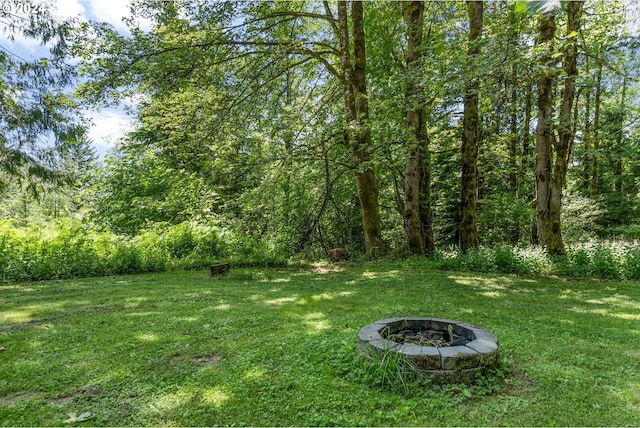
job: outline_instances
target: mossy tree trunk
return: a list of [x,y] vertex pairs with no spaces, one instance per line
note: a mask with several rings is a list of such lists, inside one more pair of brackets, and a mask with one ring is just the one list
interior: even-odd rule
[[343,75],[344,96],[346,111],[346,139],[352,152],[358,196],[362,211],[362,219],[365,241],[366,259],[373,259],[383,251],[382,233],[378,199],[378,188],[370,151],[371,147],[371,132],[369,122],[369,113],[366,83],[366,58],[363,2],[353,1],[351,5],[351,19],[353,38],[353,59],[352,61],[349,31],[349,22],[346,2],[338,2],[338,27]]
[[539,244],[547,249],[548,253],[554,255],[562,255],[565,251],[561,230],[560,216],[562,203],[562,191],[567,171],[572,142],[574,137],[572,122],[572,108],[575,97],[575,78],[577,74],[577,37],[580,27],[580,18],[583,2],[575,1],[567,4],[567,34],[563,57],[564,81],[557,128],[559,133],[556,139],[553,129],[553,68],[555,62],[552,45],[556,29],[555,16],[543,16],[540,20],[538,44],[545,50],[541,64],[541,73],[538,83],[538,121],[536,141],[536,213]]
[[407,146],[409,153],[405,162],[404,185],[404,203],[403,210],[405,237],[409,252],[415,254],[429,254],[433,252],[433,233],[431,225],[430,168],[428,153],[428,141],[425,128],[426,114],[422,93],[423,89],[419,83],[424,57],[422,44],[424,15],[424,1],[407,1],[403,3],[403,11],[407,29],[408,54],[406,61],[408,84],[405,95],[406,111],[406,121],[409,132]]
[[480,52],[480,39],[482,35],[483,7],[483,1],[467,1],[470,28],[469,33],[469,40],[468,61],[471,65],[471,75],[465,89],[464,103],[462,157],[461,196],[460,195],[461,217],[459,239],[460,248],[464,253],[470,248],[474,248],[479,246],[476,205],[477,193],[477,166],[478,144],[478,121],[479,79],[477,75],[477,63]]

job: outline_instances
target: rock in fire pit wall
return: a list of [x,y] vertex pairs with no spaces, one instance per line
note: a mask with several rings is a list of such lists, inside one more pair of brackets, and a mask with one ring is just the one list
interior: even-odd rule
[[412,361],[424,376],[435,381],[444,383],[473,382],[477,374],[498,365],[499,351],[497,338],[485,329],[459,321],[435,318],[411,317],[413,318],[396,318],[381,320],[361,328],[358,338],[361,354],[366,356],[377,353],[395,352]]

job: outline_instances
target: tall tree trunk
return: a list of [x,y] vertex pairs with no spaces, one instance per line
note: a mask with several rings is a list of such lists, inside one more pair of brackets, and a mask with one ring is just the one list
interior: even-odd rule
[[[517,168],[518,170],[517,159],[518,131],[517,124],[517,69],[515,63],[512,67],[511,83],[510,110],[510,128],[509,151],[509,190],[514,196],[518,196],[518,189]],[[511,231],[511,242],[514,246],[520,241],[520,223],[516,218],[516,222],[513,225]]]
[[515,63],[512,67],[511,81],[510,112],[510,122],[509,167],[509,189],[514,195],[517,194],[517,189],[518,185],[517,178],[517,146],[518,140],[517,117],[517,71]]
[[593,140],[593,155],[591,161],[591,175],[590,196],[592,199],[596,197],[598,193],[598,154],[600,139],[600,128],[599,130],[601,100],[602,86],[602,81],[603,61],[598,58],[598,69],[596,79],[596,88],[594,104]]
[[[583,142],[583,154],[581,162],[582,164],[582,187],[585,194],[589,194],[590,184],[590,170],[591,166],[590,161],[591,131],[591,99],[592,87],[590,82],[585,87],[585,111],[584,115]],[[585,59],[585,73],[588,79],[590,79],[589,59],[588,55]]]
[[[556,25],[554,16],[545,16],[540,18],[538,44],[547,51],[541,60],[541,74],[538,80],[537,90],[538,94],[538,121],[536,131],[535,162],[536,194],[536,226],[539,244],[546,247],[551,243],[555,249],[558,244],[551,241],[553,225],[550,214],[552,170],[551,166],[552,150],[552,125],[553,115],[552,78],[549,71],[555,63],[552,54],[550,45],[555,34]],[[560,225],[556,225],[558,232]]]
[[543,71],[538,83],[538,106],[539,110],[536,146],[536,209],[539,244],[546,248],[549,254],[556,255],[564,254],[564,244],[562,238],[560,217],[562,201],[562,188],[565,180],[573,137],[572,108],[575,97],[575,78],[577,74],[577,46],[575,37],[569,35],[578,34],[580,27],[580,18],[583,2],[575,1],[567,4],[567,40],[564,50],[563,64],[565,73],[562,102],[559,114],[558,139],[556,140],[552,131],[552,116],[553,110],[552,87],[553,80],[549,73],[554,61],[550,46],[555,33],[555,18],[551,16],[543,17],[540,22],[539,44],[547,50],[542,61]]
[[[285,207],[284,214],[284,225],[290,225],[291,206],[291,175],[288,170],[291,166],[291,161],[290,157],[292,153],[293,145],[293,132],[286,132],[283,139],[285,149],[286,157],[284,168],[285,170],[285,180],[283,184],[283,190],[285,202],[284,203]],[[291,107],[292,103],[291,73],[292,71],[288,65],[285,76],[285,106],[287,109]],[[288,56],[286,61],[290,61],[290,57]]]
[[435,244],[433,230],[433,220],[431,190],[431,158],[429,150],[429,137],[425,134],[424,144],[421,148],[421,161],[420,186],[419,190],[420,196],[420,219],[424,245],[425,249],[425,254],[429,256],[434,254]]
[[461,191],[460,201],[461,211],[460,238],[460,248],[464,253],[470,248],[479,247],[479,242],[476,219],[477,177],[478,132],[478,103],[479,81],[476,70],[478,58],[480,51],[480,39],[482,35],[483,1],[467,1],[470,28],[469,37],[468,61],[472,66],[471,75],[465,89],[464,102]]
[[358,196],[362,211],[362,220],[364,232],[366,255],[367,259],[373,259],[383,251],[383,246],[378,199],[378,188],[369,150],[371,146],[371,136],[366,85],[366,60],[363,6],[361,2],[353,1],[351,11],[354,50],[353,61],[351,60],[347,6],[345,2],[338,2],[338,22],[341,51],[341,59],[343,71],[344,97],[346,110],[347,130],[347,140],[352,152]]
[[625,120],[626,106],[626,95],[628,80],[626,73],[623,79],[621,98],[619,113],[619,121],[616,138],[616,150],[614,155],[616,159],[614,162],[614,189],[616,193],[621,194],[623,187],[623,177],[624,167],[622,153],[623,132]]
[[533,80],[528,80],[525,97],[525,106],[523,127],[522,146],[523,163],[528,168],[522,168],[526,171],[530,171],[529,167],[529,163],[531,158],[530,151],[530,141],[531,133],[530,126],[532,115],[532,110]]
[[[533,79],[528,78],[525,97],[525,106],[523,127],[522,148],[521,177],[528,175],[531,170],[535,168],[532,167],[532,157],[530,152],[531,124],[533,105]],[[537,225],[535,213],[533,214],[531,224],[531,243],[537,246],[538,242]]]
[[409,131],[409,139],[407,145],[409,153],[405,163],[404,184],[404,207],[403,211],[405,238],[409,252],[413,254],[424,254],[425,248],[422,232],[420,198],[421,168],[421,149],[424,145],[425,135],[424,124],[425,116],[424,107],[420,99],[421,88],[418,82],[419,73],[422,68],[422,54],[421,50],[423,25],[424,5],[423,1],[409,1],[403,3],[403,13],[407,28],[408,53],[406,63],[409,83],[405,92],[406,120]]

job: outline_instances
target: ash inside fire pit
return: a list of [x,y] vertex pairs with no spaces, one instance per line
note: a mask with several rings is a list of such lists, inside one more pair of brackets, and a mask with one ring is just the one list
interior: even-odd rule
[[413,362],[425,377],[447,382],[465,382],[472,381],[478,373],[497,365],[498,361],[498,339],[485,329],[459,321],[444,319],[416,317],[412,318],[395,318],[378,321],[362,328],[359,333],[359,344],[362,355],[370,356],[374,353],[396,353]]

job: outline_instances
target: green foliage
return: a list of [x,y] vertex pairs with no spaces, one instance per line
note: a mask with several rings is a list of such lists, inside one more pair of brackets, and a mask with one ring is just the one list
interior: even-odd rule
[[[76,70],[63,62],[74,24],[73,20],[63,21],[53,16],[48,7],[41,7],[37,13],[28,14],[28,18],[18,13],[12,13],[14,3],[0,10],[0,31],[4,36],[0,48],[0,192],[13,181],[21,184],[35,194],[42,183],[58,185],[70,181],[61,159],[67,150],[71,149],[85,137],[85,127],[77,102],[67,92]],[[20,37],[42,43],[49,48],[51,58],[27,60],[13,53],[14,48],[6,43]]]
[[177,170],[167,165],[165,161],[149,150],[140,151],[128,145],[123,145],[111,157],[107,158],[105,166],[97,170],[92,183],[84,192],[84,206],[90,221],[117,234],[135,235],[145,228],[152,227],[154,223],[165,224],[177,224],[191,220],[201,220],[205,218],[216,194],[205,186],[201,177],[184,170]]
[[237,266],[256,266],[269,267],[286,266],[288,262],[288,250],[280,244],[255,237],[249,237],[235,234],[229,237],[227,241],[227,245],[230,256],[230,260]]
[[637,279],[640,274],[640,252],[635,243],[617,242],[590,242],[579,244],[575,244],[568,248],[565,257],[550,257],[542,249],[535,247],[501,247],[491,248],[483,247],[469,250],[466,255],[456,251],[449,252],[438,250],[434,255],[434,262],[440,269],[452,271],[462,271],[527,275],[556,275],[568,277],[591,277],[613,279]]
[[598,201],[569,192],[563,199],[563,203],[561,216],[562,228],[564,238],[567,243],[573,243],[586,242],[598,235],[602,228],[599,222],[602,217],[606,217],[607,213]]
[[32,226],[28,228],[16,228],[7,223],[0,223],[0,280],[41,280],[46,279],[126,274],[144,272],[153,272],[179,268],[202,268],[225,256],[225,246],[220,237],[217,229],[211,226],[186,223],[147,230],[134,238],[90,231],[82,223],[70,221],[60,221],[53,227]]
[[534,212],[531,202],[522,198],[518,197],[512,193],[492,193],[483,200],[479,201],[478,216],[478,224],[479,234],[482,238],[483,245],[488,246],[527,243],[529,239],[530,235],[531,224],[533,220]]
[[547,16],[554,15],[565,4],[567,0],[522,0],[515,4],[515,13],[521,13],[525,11],[528,11],[533,14],[538,14]]
[[[304,3],[162,2],[142,0],[135,2],[126,35],[105,24],[58,23],[46,13],[24,22],[2,14],[9,37],[22,34],[49,43],[54,55],[46,61],[24,62],[0,48],[0,199],[0,217],[25,227],[20,238],[4,237],[10,278],[33,278],[149,271],[206,265],[210,258],[226,257],[238,265],[283,265],[291,258],[317,260],[325,257],[327,249],[344,246],[358,261],[364,246],[361,210],[353,177],[353,153],[344,140],[344,94],[340,79],[339,42],[327,14],[337,12],[335,3]],[[528,249],[534,193],[533,156],[536,66],[541,52],[534,45],[538,17],[524,12],[549,12],[558,1],[498,2],[485,7],[482,53],[473,67],[466,62],[468,17],[461,2],[426,2],[424,16],[430,22],[420,49],[425,59],[415,76],[406,72],[406,28],[400,3],[369,3],[365,6],[371,145],[363,168],[373,168],[379,187],[379,204],[388,248],[403,249],[403,176],[407,150],[407,90],[410,82],[419,82],[421,96],[415,100],[426,107],[424,122],[432,168],[433,227],[440,250],[435,261],[447,269],[524,274],[560,273],[573,276],[635,277],[635,254],[631,249],[584,248],[579,245],[595,238],[633,240],[640,238],[638,191],[640,129],[637,125],[637,50],[625,16],[630,6],[618,0],[586,3],[582,31],[567,37],[579,39],[580,55],[575,135],[562,216],[562,234],[571,247],[566,258],[552,261],[540,250]],[[478,223],[482,247],[460,256],[444,249],[458,244],[460,221],[460,101],[470,76],[483,75],[479,86]],[[76,93],[91,102],[108,103],[138,95],[138,126],[102,165],[91,165],[74,98],[62,90],[79,69],[85,76]],[[91,231],[40,230],[32,224],[75,214],[91,225]],[[594,130],[596,72],[604,63],[600,99],[600,130]],[[74,190],[61,189],[62,171],[80,173]],[[77,69],[62,63],[71,48],[74,58],[83,58]],[[135,27],[140,17],[150,20],[149,32]],[[593,172],[598,195],[587,197]],[[31,179],[8,185],[10,176]],[[38,204],[32,197],[35,190],[44,195]],[[558,13],[558,29],[566,15]]]
[[618,242],[589,242],[572,246],[569,250],[566,257],[555,260],[556,269],[559,274],[580,277],[594,277],[616,279],[636,279],[638,275],[638,251],[636,243]]

